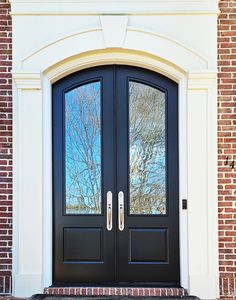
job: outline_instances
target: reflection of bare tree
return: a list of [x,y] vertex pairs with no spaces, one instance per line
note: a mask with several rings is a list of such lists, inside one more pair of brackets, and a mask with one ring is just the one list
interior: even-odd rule
[[100,121],[100,84],[96,82],[84,85],[66,93],[65,102],[65,131],[66,153],[66,201],[67,213],[85,213],[94,214],[101,212],[101,158]]
[[164,214],[166,209],[165,205],[166,201],[165,190],[165,94],[158,90],[140,83],[130,82],[130,134],[130,212],[133,214]]
[[[166,212],[165,161],[165,96],[163,92],[143,84],[130,82],[130,97],[129,101],[130,109],[130,190],[130,212],[133,214],[161,214]],[[66,207],[67,213],[82,213],[95,214],[101,212],[101,141],[100,96],[100,83],[96,82],[84,85],[66,93],[65,100],[65,140],[66,190]]]

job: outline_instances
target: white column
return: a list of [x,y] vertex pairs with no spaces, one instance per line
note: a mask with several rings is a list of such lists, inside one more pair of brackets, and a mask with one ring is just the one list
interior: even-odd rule
[[43,189],[42,180],[42,100],[40,73],[13,72],[14,86],[14,100],[13,104],[14,116],[14,122],[13,126],[14,136],[14,205],[13,228],[14,232],[13,249],[13,294],[19,296],[29,296],[35,293],[42,292],[42,246],[43,242],[42,231],[42,193]]
[[188,187],[188,223],[189,237],[188,241],[189,251],[189,291],[191,295],[196,295],[202,299],[215,299],[218,295],[218,272],[217,211],[217,113],[216,80],[216,73],[195,73],[189,74],[188,87]]

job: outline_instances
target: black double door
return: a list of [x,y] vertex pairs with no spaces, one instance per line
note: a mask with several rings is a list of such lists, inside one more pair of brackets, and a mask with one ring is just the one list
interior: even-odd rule
[[53,237],[53,284],[81,284],[144,283],[179,285],[179,217],[178,184],[178,107],[177,84],[164,76],[139,68],[124,66],[105,66],[84,70],[64,78],[53,85]]

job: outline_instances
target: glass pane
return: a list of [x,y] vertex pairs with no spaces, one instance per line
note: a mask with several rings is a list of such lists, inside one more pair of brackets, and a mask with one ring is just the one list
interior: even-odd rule
[[130,81],[129,86],[129,143],[130,147],[129,151],[130,185],[130,214],[166,214],[166,177],[165,154],[165,94],[161,91],[141,83]]
[[66,214],[101,214],[101,137],[100,86],[100,82],[93,82],[79,87],[66,93],[65,96],[65,164],[66,172],[65,176],[66,186]]

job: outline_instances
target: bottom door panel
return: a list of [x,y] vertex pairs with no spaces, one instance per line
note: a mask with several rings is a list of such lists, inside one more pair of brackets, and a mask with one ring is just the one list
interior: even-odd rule
[[134,228],[129,230],[129,255],[130,253],[129,262],[130,264],[134,263],[143,264],[149,264],[168,263],[169,257],[168,228],[158,228],[154,229],[152,228],[146,229],[142,229]]
[[102,228],[64,228],[63,240],[64,246],[64,260],[63,258],[64,263],[68,262],[81,263],[104,263],[103,258],[104,253],[103,252],[103,235],[102,237],[103,232]]

